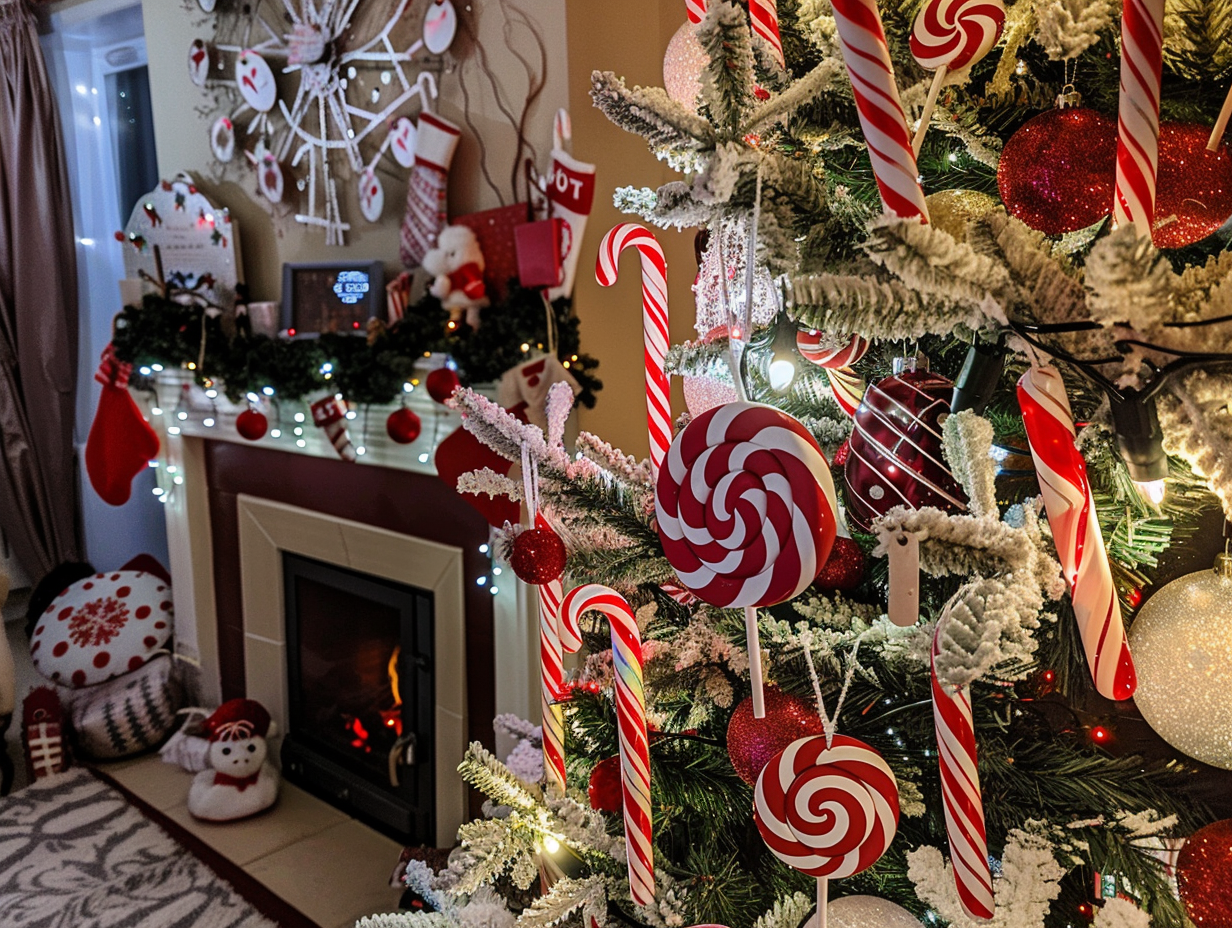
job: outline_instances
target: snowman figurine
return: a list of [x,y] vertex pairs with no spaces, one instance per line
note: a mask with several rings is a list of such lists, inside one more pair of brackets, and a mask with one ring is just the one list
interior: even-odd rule
[[208,767],[196,775],[190,788],[187,806],[193,817],[209,821],[222,822],[249,817],[270,807],[276,801],[280,779],[278,772],[267,761],[267,739],[272,725],[268,711],[257,702],[247,699],[233,699],[220,706],[204,723],[209,742]]

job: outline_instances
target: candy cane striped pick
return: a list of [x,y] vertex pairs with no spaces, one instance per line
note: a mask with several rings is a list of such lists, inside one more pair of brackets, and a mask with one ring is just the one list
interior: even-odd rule
[[1158,157],[1159,114],[1162,61],[1164,0],[1124,0],[1122,27],[1122,49],[1114,219],[1116,224],[1134,222],[1140,235],[1150,237],[1153,225]]
[[596,278],[605,287],[614,285],[617,281],[619,256],[626,247],[635,247],[639,253],[641,266],[647,414],[652,480],[657,480],[660,466],[672,441],[672,434],[669,378],[665,370],[665,358],[669,343],[669,323],[666,278],[666,260],[661,247],[652,233],[639,223],[622,223],[612,228],[602,239],[596,264]]
[[853,417],[865,393],[866,385],[862,377],[849,367],[826,370],[826,375],[833,398],[844,412]]
[[937,677],[935,662],[939,649],[938,640],[943,621],[937,626],[932,645],[931,678],[932,698],[947,835],[957,892],[964,912],[972,918],[991,919],[994,913],[994,896],[988,859],[986,829],[978,772],[972,708],[966,687],[943,685]]
[[785,60],[779,28],[777,9],[777,0],[749,0],[749,10],[752,30],[769,44],[777,61],[781,67],[785,67]]
[[851,79],[859,117],[885,210],[904,218],[918,217],[927,223],[928,215],[906,119],[902,107],[880,16],[874,0],[833,0],[832,4],[843,57]]
[[1033,367],[1024,374],[1018,383],[1018,397],[1044,503],[1061,565],[1071,592],[1073,607],[1096,690],[1108,699],[1123,700],[1130,698],[1136,689],[1136,675],[1082,454],[1076,448],[1072,413],[1061,375],[1053,367]]
[[558,579],[539,586],[540,641],[541,647],[541,707],[545,782],[564,790],[566,786],[563,710],[559,703],[563,696],[563,655],[560,629],[559,610],[564,587]]
[[707,0],[686,0],[686,11],[689,22],[695,25],[701,22],[707,11]]
[[581,646],[579,619],[587,611],[599,611],[609,619],[614,668],[623,796],[623,811],[631,895],[635,903],[646,906],[654,902],[655,892],[650,795],[650,773],[640,635],[633,610],[620,594],[606,586],[591,584],[574,588],[564,597],[560,612],[563,647],[572,652]]

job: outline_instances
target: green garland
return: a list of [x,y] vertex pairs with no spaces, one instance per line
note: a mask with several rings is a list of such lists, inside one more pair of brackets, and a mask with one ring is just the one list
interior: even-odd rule
[[[436,298],[428,295],[409,308],[403,319],[388,328],[379,326],[368,336],[323,334],[319,338],[290,340],[253,334],[245,316],[237,317],[233,332],[224,331],[223,316],[211,315],[199,304],[187,305],[156,295],[146,295],[141,306],[127,306],[117,319],[113,342],[117,357],[138,367],[157,365],[191,368],[199,382],[217,381],[233,402],[269,386],[281,400],[297,400],[319,390],[334,389],[356,404],[393,403],[413,375],[415,363],[429,353],[440,352],[450,355],[464,384],[491,382],[548,345],[548,312],[539,291],[523,288],[511,282],[505,301],[483,310],[478,331],[463,325],[452,331],[447,326],[449,316]],[[580,352],[579,320],[571,312],[571,301],[562,297],[551,304],[558,356],[581,386],[578,402],[591,409],[602,383],[594,374],[599,361]]]

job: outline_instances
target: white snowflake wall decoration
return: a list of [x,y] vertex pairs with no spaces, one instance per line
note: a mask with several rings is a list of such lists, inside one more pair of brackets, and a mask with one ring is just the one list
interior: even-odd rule
[[[386,198],[376,165],[387,152],[402,169],[413,165],[415,126],[406,112],[416,96],[421,110],[430,107],[438,92],[431,59],[448,50],[458,25],[452,0],[429,0],[420,36],[407,44],[405,22],[410,0],[197,0],[203,11],[215,14],[215,40],[195,39],[189,49],[188,70],[195,85],[222,88],[229,103],[210,128],[210,148],[218,161],[228,163],[242,151],[256,170],[258,190],[272,202],[280,202],[293,190],[304,194],[294,216],[299,223],[324,230],[327,245],[343,245],[351,225],[340,208],[339,183],[355,182],[362,216],[371,223],[380,219]],[[296,77],[297,82],[289,103],[282,91]]]

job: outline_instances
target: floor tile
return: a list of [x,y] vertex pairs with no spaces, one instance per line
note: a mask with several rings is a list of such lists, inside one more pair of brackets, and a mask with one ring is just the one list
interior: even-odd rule
[[249,819],[228,823],[210,823],[193,818],[185,804],[164,810],[168,816],[231,861],[242,866],[350,819],[343,813],[292,785],[283,782],[277,803],[268,811]]
[[338,926],[364,915],[395,910],[401,893],[387,884],[402,847],[358,822],[347,821],[250,863],[246,869],[253,877],[322,926]]
[[158,754],[154,753],[132,759],[109,763],[96,763],[96,767],[157,810],[164,811],[186,803],[193,774],[175,765],[164,763]]

